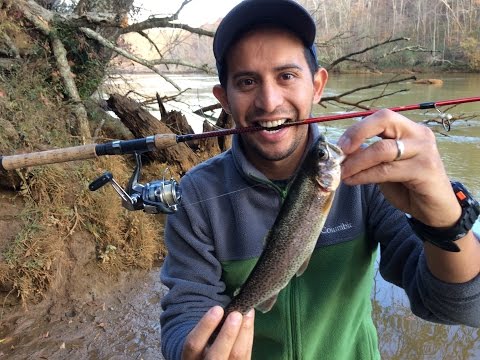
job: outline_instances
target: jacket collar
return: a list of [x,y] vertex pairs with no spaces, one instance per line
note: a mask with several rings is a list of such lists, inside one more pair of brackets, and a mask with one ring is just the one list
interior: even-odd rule
[[[240,174],[246,178],[252,180],[260,181],[264,182],[269,183],[270,181],[264,174],[254,167],[254,166],[247,158],[243,150],[243,146],[240,139],[240,135],[234,134],[232,141],[232,146],[231,150],[235,165]],[[309,149],[314,141],[320,134],[319,130],[318,125],[314,124],[309,124],[308,140],[307,149]]]

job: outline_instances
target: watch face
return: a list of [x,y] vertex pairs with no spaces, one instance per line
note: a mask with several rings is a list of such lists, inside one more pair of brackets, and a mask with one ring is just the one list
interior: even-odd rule
[[462,207],[469,206],[475,207],[478,213],[479,211],[480,214],[480,205],[478,201],[474,198],[463,184],[459,182],[451,182],[454,191],[458,201]]
[[459,247],[455,244],[455,241],[465,236],[472,228],[480,214],[480,205],[471,195],[465,187],[460,182],[452,182],[452,187],[459,202],[462,207],[462,215],[456,224],[449,228],[437,228],[426,225],[411,217],[407,219],[415,233],[424,241],[430,242],[434,245],[447,251],[456,252],[460,251]]

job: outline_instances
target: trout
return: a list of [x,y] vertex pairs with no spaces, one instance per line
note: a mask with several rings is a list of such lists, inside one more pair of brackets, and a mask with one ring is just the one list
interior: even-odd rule
[[309,150],[299,169],[273,226],[266,237],[264,249],[258,261],[245,282],[235,293],[231,301],[225,309],[224,320],[230,312],[235,311],[246,314],[252,307],[264,312],[269,311],[275,303],[279,293],[295,275],[299,276],[305,271],[332,205],[336,189],[340,183],[341,169],[340,165],[344,158],[342,150],[329,142],[321,135]]

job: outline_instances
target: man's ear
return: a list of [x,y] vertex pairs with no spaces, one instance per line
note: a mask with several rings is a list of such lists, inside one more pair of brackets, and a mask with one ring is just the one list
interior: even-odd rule
[[327,82],[328,78],[328,72],[323,68],[319,68],[321,69],[318,69],[314,76],[313,82],[314,84],[314,92],[313,101],[314,103],[318,103],[322,97],[323,91]]
[[217,84],[213,87],[212,91],[214,95],[220,103],[222,107],[225,111],[226,112],[231,115],[231,113],[229,105],[227,96],[226,91],[222,86]]

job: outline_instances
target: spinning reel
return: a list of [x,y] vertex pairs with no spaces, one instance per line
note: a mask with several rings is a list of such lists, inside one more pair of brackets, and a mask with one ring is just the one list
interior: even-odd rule
[[152,214],[164,213],[165,214],[172,214],[176,212],[181,199],[181,191],[178,183],[172,178],[166,180],[165,176],[168,169],[165,170],[162,180],[156,180],[143,185],[138,182],[141,172],[141,154],[135,153],[136,166],[127,186],[125,190],[121,187],[113,177],[112,172],[106,172],[89,184],[89,189],[94,192],[109,182],[122,199],[122,206],[131,211],[142,210],[147,213]]

